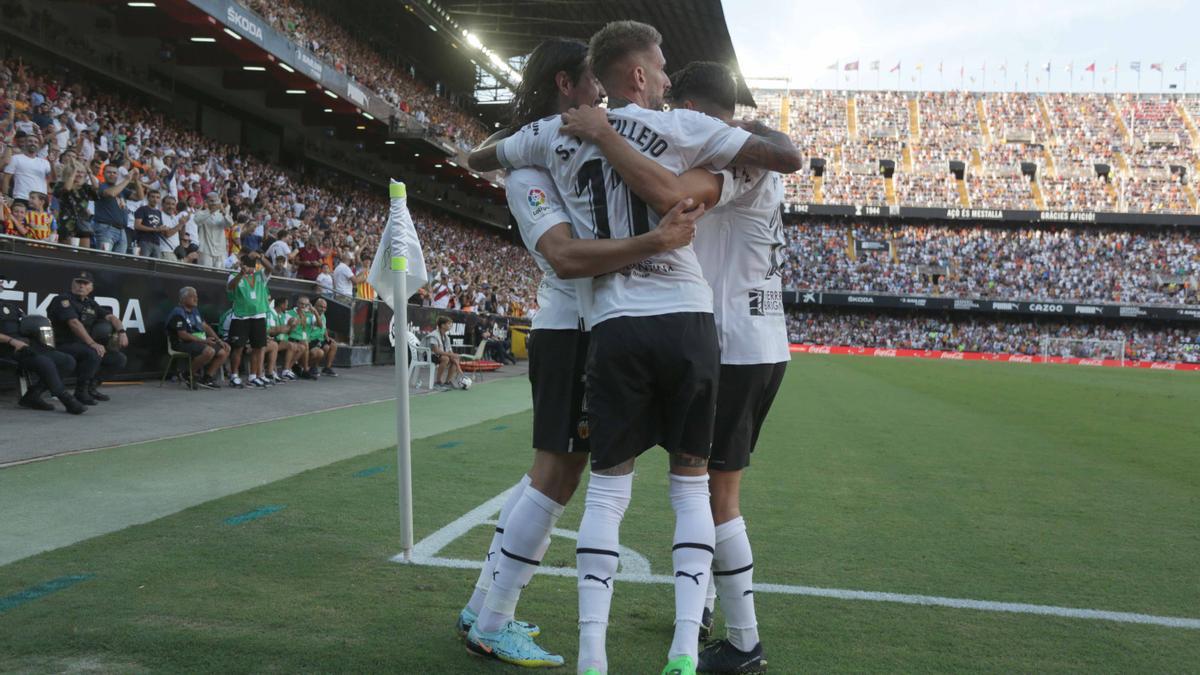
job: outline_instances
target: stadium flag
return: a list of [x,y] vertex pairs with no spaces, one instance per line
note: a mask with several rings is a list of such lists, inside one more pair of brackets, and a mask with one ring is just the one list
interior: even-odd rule
[[1150,63],[1150,70],[1155,71],[1163,72],[1164,68],[1162,63]]
[[402,553],[406,562],[411,560],[413,545],[413,517],[410,414],[409,406],[407,297],[410,285],[414,288],[424,285],[428,279],[422,248],[410,213],[407,208],[406,184],[392,180],[389,186],[390,206],[388,220],[380,240],[380,245],[368,275],[368,280],[375,288],[380,298],[392,308],[394,316],[392,330],[394,338],[397,397],[396,433]]
[[1096,64],[1097,63],[1093,62],[1085,68],[1085,72],[1089,72],[1094,73],[1096,72]]
[[1141,65],[1140,61],[1134,61],[1129,64],[1130,69],[1136,72],[1141,73]]
[[835,62],[827,66],[827,70],[837,70],[838,68],[839,62]]
[[870,62],[870,70],[875,71],[880,71],[880,60],[875,60]]
[[1186,61],[1180,64],[1174,69],[1178,72],[1187,72],[1187,63]]
[[895,73],[899,71],[901,67],[901,63],[902,62],[898,61],[895,66],[889,69],[889,73]]
[[858,60],[845,64],[844,69],[846,71],[859,71],[859,62]]

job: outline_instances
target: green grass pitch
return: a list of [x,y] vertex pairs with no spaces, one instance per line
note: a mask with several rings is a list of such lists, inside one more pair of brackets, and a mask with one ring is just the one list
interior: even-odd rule
[[[756,582],[927,595],[1200,618],[1200,379],[1190,374],[1053,366],[802,356],[795,358],[746,478],[743,504],[756,554]],[[450,627],[478,572],[389,563],[398,548],[394,450],[365,448],[362,456],[189,509],[165,518],[0,567],[0,672],[351,672],[472,673],[515,669],[470,658]],[[1195,672],[1200,665],[1200,630],[1014,613],[762,593],[756,595],[761,629],[772,672]],[[511,486],[529,463],[530,414],[524,413],[414,443],[417,539],[421,539]],[[669,585],[617,583],[608,644],[612,674],[657,673],[665,661],[674,609]],[[669,574],[671,526],[664,453],[652,450],[639,464],[634,497],[622,530],[622,543],[647,556],[656,574]],[[575,580],[542,575],[526,591],[517,615],[543,625],[542,644],[565,655],[572,673],[576,648]],[[441,552],[446,557],[478,559],[491,534],[479,526]],[[95,576],[26,603],[11,600],[23,590],[75,573]],[[547,553],[546,565],[574,566],[573,542],[559,538]],[[575,530],[583,507],[577,497],[559,524]],[[226,519],[272,505],[286,507],[234,525]],[[262,441],[250,427],[246,443]]]

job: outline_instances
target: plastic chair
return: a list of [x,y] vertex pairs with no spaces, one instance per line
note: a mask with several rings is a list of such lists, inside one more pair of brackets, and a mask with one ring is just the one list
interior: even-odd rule
[[[484,360],[484,354],[487,342],[486,340],[481,340],[474,354],[464,354],[460,355],[460,359],[464,362],[468,363],[472,363]],[[464,369],[464,373],[470,372],[472,377],[478,382],[482,381],[484,371],[477,369],[470,371]]]
[[427,369],[427,380],[428,390],[432,391],[434,387],[434,379],[436,375],[436,364],[432,358],[432,351],[427,347],[414,347],[410,345],[413,355],[409,367],[409,384],[419,388],[419,376],[414,378],[414,374],[421,368]]
[[188,368],[188,374],[189,386],[191,390],[196,390],[195,379],[192,364],[192,355],[184,352],[174,350],[168,336],[167,341],[167,347],[168,361],[160,381],[160,388],[165,384],[165,380],[171,370],[172,366],[177,360],[186,359]]

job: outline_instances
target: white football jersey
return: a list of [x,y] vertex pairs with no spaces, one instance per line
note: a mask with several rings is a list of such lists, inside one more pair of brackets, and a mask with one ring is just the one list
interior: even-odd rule
[[721,350],[721,363],[733,365],[766,364],[789,361],[790,355],[782,296],[780,263],[786,247],[782,221],[783,185],[778,173],[754,168],[732,167],[723,172],[722,203],[698,221],[694,248],[714,297],[714,314]]
[[533,318],[532,329],[578,329],[580,315],[575,281],[560,279],[551,265],[537,250],[537,243],[543,235],[556,225],[571,222],[561,198],[546,170],[530,167],[509,171],[506,180],[506,195],[510,211],[517,222],[524,243],[543,274],[537,293],[539,310]]
[[[561,118],[557,115],[531,123],[498,144],[497,156],[506,167],[540,166],[548,170],[564,201],[576,235],[581,238],[626,238],[647,232],[656,227],[660,218],[630,191],[596,146],[559,133]],[[680,312],[712,312],[712,295],[691,245],[660,254],[619,271],[594,278],[589,324],[593,325],[618,316],[651,316]],[[724,169],[750,137],[748,132],[691,110],[653,111],[632,105],[608,111],[610,124],[635,148],[677,175],[696,167]]]

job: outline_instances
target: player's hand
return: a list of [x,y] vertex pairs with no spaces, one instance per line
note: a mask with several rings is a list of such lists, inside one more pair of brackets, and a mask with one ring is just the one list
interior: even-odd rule
[[583,105],[562,114],[563,127],[562,132],[569,135],[578,137],[585,141],[596,142],[603,134],[612,132],[612,128],[608,121],[607,109]]
[[658,226],[652,233],[658,238],[662,251],[666,251],[689,245],[694,239],[697,220],[706,212],[703,203],[693,208],[694,200],[690,198],[686,198],[674,206],[660,221]]
[[104,346],[99,343],[92,343],[91,347],[98,355],[101,359],[106,355],[106,350]]

